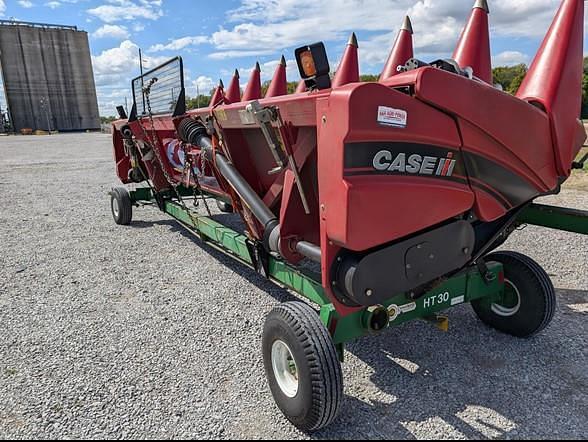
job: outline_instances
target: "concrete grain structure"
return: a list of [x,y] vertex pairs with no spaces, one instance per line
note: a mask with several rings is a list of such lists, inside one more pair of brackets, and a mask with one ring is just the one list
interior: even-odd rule
[[87,33],[74,27],[10,21],[0,21],[0,59],[5,95],[14,130],[19,131],[24,128],[65,131],[95,130],[101,127]]

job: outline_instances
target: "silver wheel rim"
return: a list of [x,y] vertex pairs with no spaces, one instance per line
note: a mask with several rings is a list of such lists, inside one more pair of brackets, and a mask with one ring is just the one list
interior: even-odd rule
[[119,204],[117,199],[113,197],[112,202],[112,210],[115,217],[118,218],[119,216]]
[[521,304],[521,296],[519,291],[517,287],[509,280],[505,278],[505,285],[508,284],[514,291],[517,297],[517,304],[513,307],[506,307],[499,304],[492,304],[491,309],[494,314],[504,317],[508,317],[512,316],[518,312],[520,308]]
[[288,346],[282,340],[278,340],[273,343],[271,351],[271,359],[274,376],[282,392],[289,398],[293,398],[297,395],[299,383],[298,378],[298,371],[296,363],[292,354]]

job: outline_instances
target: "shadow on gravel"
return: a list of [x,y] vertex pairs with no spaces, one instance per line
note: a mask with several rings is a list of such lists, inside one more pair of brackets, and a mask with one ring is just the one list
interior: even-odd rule
[[[504,390],[492,391],[487,387],[481,387],[485,382],[483,377],[505,365],[503,356],[483,358],[476,361],[464,359],[460,348],[453,352],[436,354],[432,346],[443,345],[434,336],[438,331],[417,336],[411,336],[416,340],[411,344],[395,344],[396,338],[393,331],[368,343],[365,339],[347,346],[347,350],[366,364],[373,371],[370,380],[379,389],[378,398],[365,401],[357,397],[346,395],[338,421],[332,426],[319,433],[314,434],[312,438],[333,440],[349,437],[350,433],[359,438],[379,438],[393,435],[395,439],[421,439],[436,434],[442,438],[476,440],[488,438],[514,438],[513,430],[518,429],[520,434],[534,434],[531,428],[522,428],[517,416],[508,405],[513,393]],[[417,356],[413,351],[415,346],[424,350],[424,354]],[[472,375],[480,378],[475,380]]]
[[[530,339],[519,339],[499,333],[479,322],[468,306],[457,307],[451,315],[453,326],[448,333],[441,333],[424,322],[409,323],[375,337],[369,337],[347,345],[346,349],[372,369],[371,381],[379,391],[366,401],[347,395],[338,421],[331,427],[313,436],[319,439],[348,438],[351,432],[359,438],[377,438],[392,435],[396,438],[418,439],[436,434],[443,437],[475,439],[488,438],[549,438],[552,431],[564,438],[576,438],[581,432],[562,423],[561,403],[581,409],[588,386],[584,368],[585,362],[581,347],[570,345],[569,332],[582,333],[581,324],[587,313],[588,291],[558,289],[558,312],[553,324],[539,335]],[[566,419],[581,419],[582,412]]]
[[[169,223],[165,222],[160,223],[156,222],[155,224],[169,225],[171,231],[180,234],[202,249],[212,257],[249,282],[275,299],[279,302],[284,302],[293,301],[298,299],[289,291],[268,280],[257,273],[253,269],[220,251],[204,241],[198,238],[193,232],[177,222],[172,220]],[[228,215],[213,215],[213,219],[236,230],[236,228],[230,226],[229,222],[234,223],[234,215],[226,214]]]
[[130,227],[134,228],[143,229],[151,228],[155,226],[165,226],[174,227],[178,224],[175,220],[169,219],[164,220],[152,221],[143,221],[139,220],[131,222]]
[[559,308],[563,315],[573,315],[588,316],[588,291],[584,290],[557,289],[559,304]]

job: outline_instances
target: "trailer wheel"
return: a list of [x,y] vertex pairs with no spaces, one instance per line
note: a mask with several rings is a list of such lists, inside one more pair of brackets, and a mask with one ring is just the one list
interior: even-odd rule
[[496,261],[502,263],[504,267],[505,287],[505,298],[501,304],[494,303],[489,305],[483,300],[474,301],[472,305],[479,318],[486,324],[500,331],[517,337],[526,338],[534,336],[546,328],[552,320],[556,309],[556,296],[553,284],[546,272],[531,258],[516,252],[499,252],[486,256],[486,261]]
[[111,191],[111,210],[115,223],[119,225],[130,225],[132,218],[132,204],[129,192],[123,187],[117,187]]
[[218,209],[222,212],[225,213],[233,213],[234,210],[232,205],[226,202],[220,200],[216,200]]
[[301,302],[287,302],[277,306],[268,315],[264,326],[262,345],[265,371],[273,397],[280,409],[290,422],[303,431],[309,432],[318,430],[330,424],[336,418],[343,395],[342,371],[335,346],[328,331],[321,322],[316,312],[309,306]]

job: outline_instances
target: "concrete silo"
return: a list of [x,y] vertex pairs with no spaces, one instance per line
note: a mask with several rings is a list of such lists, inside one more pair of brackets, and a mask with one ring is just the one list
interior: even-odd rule
[[47,130],[70,131],[93,130],[101,128],[87,33],[79,30],[76,27],[12,21],[0,21],[0,58],[5,96],[14,130],[19,131],[24,128]]

